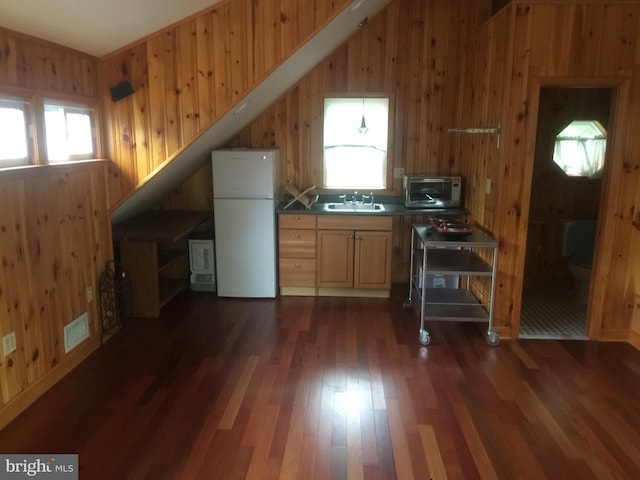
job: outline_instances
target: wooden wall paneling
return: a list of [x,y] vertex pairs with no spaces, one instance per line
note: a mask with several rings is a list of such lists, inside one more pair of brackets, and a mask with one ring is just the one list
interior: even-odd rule
[[[26,275],[22,282],[12,280],[20,277],[20,273],[28,260],[24,255],[25,251],[24,247],[25,241],[23,211],[20,207],[24,204],[24,195],[22,183],[11,185],[1,185],[0,193],[4,207],[0,213],[1,222],[0,233],[0,249],[3,258],[2,279],[2,288],[0,292],[0,306],[2,313],[0,317],[0,335],[3,337],[11,332],[15,332],[16,346],[23,346],[25,338],[23,324],[19,320],[28,307],[31,295],[29,279]],[[3,403],[7,403],[21,391],[27,385],[28,371],[24,356],[19,348],[14,352],[0,359],[0,385]]]
[[[640,161],[637,156],[630,153],[640,151],[640,142],[634,133],[640,126],[640,115],[637,108],[640,103],[639,89],[640,77],[640,67],[634,67],[634,79],[630,82],[628,94],[633,96],[627,97],[626,107],[618,107],[618,103],[627,95],[626,84],[618,88],[620,94],[615,107],[620,109],[613,127],[614,131],[613,148],[616,153],[609,166],[610,175],[608,181],[609,188],[606,194],[609,200],[606,205],[601,204],[600,216],[612,216],[617,227],[612,231],[607,231],[607,224],[601,225],[601,234],[597,241],[606,241],[603,237],[612,237],[612,249],[596,246],[600,253],[599,257],[607,255],[611,257],[610,270],[606,270],[608,278],[606,284],[597,287],[607,289],[603,299],[607,305],[602,317],[603,328],[615,331],[625,330],[629,328],[635,300],[635,294],[633,285],[634,269],[631,259],[640,248],[637,243],[632,243],[634,228],[634,216],[637,209],[637,194],[640,183]],[[620,142],[624,137],[624,146],[619,150]]]
[[[18,413],[98,345],[99,328],[98,311],[98,277],[107,260],[112,258],[111,230],[106,201],[106,163],[67,167],[51,167],[50,173],[4,178],[0,182],[0,199],[7,208],[0,212],[1,235],[0,252],[4,260],[1,272],[3,286],[0,292],[0,307],[4,313],[0,318],[0,332],[3,336],[11,331],[16,331],[17,352],[0,360],[0,384],[3,407],[0,411],[0,427]],[[64,353],[63,327],[84,312],[89,314],[90,340],[68,353]],[[87,302],[86,291],[90,285],[93,290],[94,298],[92,302]]]
[[[11,272],[20,278],[20,283],[7,275],[7,293],[11,292],[14,288],[18,289],[13,300],[15,306],[19,306],[19,311],[15,311],[17,344],[23,346],[19,351],[23,355],[27,372],[27,384],[31,384],[44,374],[48,368],[46,362],[50,355],[50,351],[47,347],[45,340],[51,327],[46,317],[42,318],[40,314],[40,296],[42,292],[35,288],[37,284],[33,266],[34,256],[40,253],[38,249],[40,237],[32,234],[33,220],[30,215],[25,216],[24,207],[27,200],[24,182],[16,182],[11,185],[7,185],[9,192],[6,205],[12,205],[7,209],[15,215],[21,215],[21,219],[11,224],[22,228],[15,230],[15,234],[20,236],[20,243],[18,247],[22,254],[22,262],[19,272]],[[11,309],[1,309],[9,313]]]
[[494,325],[512,330],[512,325],[519,323],[519,310],[521,294],[521,284],[510,279],[514,274],[520,277],[523,268],[526,242],[526,221],[528,217],[528,201],[522,201],[529,198],[529,186],[523,183],[532,166],[522,161],[527,140],[526,132],[529,120],[529,47],[533,28],[531,24],[532,11],[526,6],[516,5],[515,9],[514,61],[506,90],[508,98],[503,104],[505,122],[502,127],[502,134],[499,176],[492,180],[491,190],[496,193],[496,207],[494,228],[500,245],[496,299],[501,298],[495,305]]
[[[419,124],[417,148],[418,160],[422,165],[430,165],[429,170],[420,170],[432,174],[451,173],[450,168],[445,168],[447,158],[443,151],[443,144],[445,139],[443,133],[447,128],[446,124],[452,125],[453,121],[450,117],[449,112],[455,114],[455,110],[451,104],[446,112],[442,109],[443,97],[447,88],[446,81],[446,74],[451,73],[453,77],[457,72],[446,72],[447,51],[450,14],[449,7],[445,2],[434,1],[429,3],[425,19],[427,23],[424,29],[424,36],[421,43],[423,47],[421,64],[426,71],[422,78],[422,84],[420,88],[420,94],[425,105],[420,108],[421,113]],[[424,156],[428,158],[419,158]]]
[[216,115],[222,115],[231,103],[231,61],[229,40],[226,27],[229,25],[230,19],[229,4],[225,4],[213,12],[213,29],[214,35],[213,58],[213,64],[216,86],[214,93],[216,109]]
[[603,46],[602,41],[605,28],[604,20],[606,7],[604,4],[596,5],[582,6],[585,13],[585,23],[582,30],[583,39],[583,49],[581,52],[582,65],[575,65],[576,69],[575,73],[584,76],[595,76],[599,74],[599,65],[602,59],[602,54],[611,55],[611,51],[607,52],[602,51]]
[[213,207],[212,168],[211,162],[205,162],[201,168],[170,193],[159,205],[161,209],[170,210],[188,210],[211,211]]
[[637,41],[639,36],[640,28],[640,16],[636,5],[619,5],[620,22],[621,26],[618,36],[614,38],[614,45],[617,45],[614,65],[615,74],[618,75],[623,71],[630,74],[634,74],[636,61],[636,56],[639,50]]
[[11,37],[0,29],[0,50],[2,54],[0,57],[0,83],[11,85],[15,85],[17,81],[16,54],[15,39]]
[[0,57],[0,85],[14,86],[63,94],[91,97],[97,97],[97,61],[95,57],[31,37],[4,29],[0,27],[0,46],[2,50]]
[[[168,157],[167,134],[167,124],[165,105],[165,99],[167,95],[167,91],[165,83],[165,64],[164,59],[166,52],[166,34],[161,34],[150,37],[147,43],[148,81],[147,89],[149,106],[148,110],[150,134],[149,139],[150,143],[149,148],[149,154],[153,164]],[[207,78],[210,74],[207,70]]]
[[197,135],[199,128],[199,119],[198,95],[197,70],[196,66],[197,58],[196,23],[195,19],[180,24],[176,28],[176,50],[181,52],[177,59],[176,71],[175,71],[177,87],[176,91],[178,111],[181,112],[179,145],[182,146]]
[[201,15],[195,18],[196,38],[196,88],[198,103],[197,117],[200,129],[209,124],[215,117],[215,105],[213,92],[214,86],[214,73],[211,60],[213,43],[212,22],[212,18],[210,14],[207,15]]
[[[516,13],[517,21],[519,26],[524,25],[521,21],[520,17],[524,15],[529,18],[532,24],[542,24],[550,26],[543,31],[532,30],[531,37],[528,42],[530,45],[543,46],[543,48],[532,49],[527,65],[534,65],[539,68],[536,72],[537,75],[552,75],[554,71],[553,68],[554,58],[559,58],[563,47],[560,43],[562,36],[558,34],[562,29],[563,24],[558,29],[558,15],[555,6],[551,5],[543,5],[539,8],[531,9],[528,5],[516,6]],[[516,49],[516,55],[521,55],[521,51]]]
[[133,142],[130,147],[135,154],[135,177],[138,183],[145,178],[149,171],[152,171],[155,166],[151,155],[149,134],[151,130],[149,124],[149,112],[148,65],[147,50],[145,45],[140,45],[131,50],[128,61],[128,69],[135,92],[131,97],[131,105]]
[[35,329],[40,334],[29,340],[33,343],[25,344],[25,352],[32,360],[36,358],[43,363],[41,373],[47,373],[55,363],[56,349],[53,334],[56,328],[56,312],[52,306],[52,302],[56,295],[56,284],[52,278],[55,266],[51,260],[57,240],[51,235],[56,221],[50,211],[55,202],[51,203],[46,186],[36,180],[26,182],[25,189],[25,198],[29,198],[29,212],[26,229],[28,242],[26,251],[29,252],[29,261],[30,285],[33,290],[33,303],[37,316],[28,330]]
[[231,77],[231,102],[236,103],[248,93],[250,86],[254,85],[253,64],[253,47],[251,26],[250,22],[251,14],[251,0],[237,0],[230,3],[230,17],[229,42]]
[[304,12],[304,6],[301,13],[299,2],[292,0],[280,0],[279,24],[280,26],[280,44],[283,51],[288,52],[292,52],[298,45],[301,39],[306,37],[299,34],[304,31],[300,24],[301,17],[307,16]]
[[632,37],[629,37],[623,28],[625,22],[623,18],[624,10],[619,6],[616,8],[604,8],[603,14],[601,18],[602,28],[600,32],[601,36],[600,48],[597,52],[598,56],[597,74],[602,75],[607,75],[611,76],[620,73],[618,70],[624,68],[618,62],[625,57],[625,52],[631,49],[632,53],[635,51],[635,46],[630,44],[627,38],[635,38],[635,31],[630,32]]
[[557,5],[555,9],[555,18],[550,19],[555,22],[553,29],[554,33],[552,50],[553,54],[550,58],[550,64],[553,65],[553,71],[569,71],[569,66],[571,58],[571,47],[574,28],[580,28],[580,25],[576,23],[578,19],[576,17],[576,5]]
[[418,27],[425,19],[424,9],[426,6],[424,2],[410,2],[410,6],[405,4],[408,10],[404,15],[409,28],[405,28],[400,34],[406,35],[406,39],[402,43],[406,50],[399,52],[399,77],[398,81],[405,94],[405,105],[397,105],[404,113],[403,134],[405,173],[426,173],[424,159],[429,157],[428,152],[419,152],[419,133],[420,111],[422,93],[420,88],[422,76],[428,72],[423,64],[422,45],[425,34]]
[[259,57],[263,57],[260,63],[262,68],[262,73],[267,74],[274,65],[281,60],[283,53],[281,43],[282,39],[278,27],[280,23],[280,2],[274,1],[272,2],[263,2],[260,8],[256,9],[262,25],[264,36],[264,41],[258,44],[259,40],[257,37],[254,47],[255,51],[260,53]]
[[[175,152],[182,146],[181,135],[182,130],[181,123],[182,116],[179,107],[179,81],[178,77],[179,59],[181,53],[178,48],[178,42],[176,29],[172,29],[161,34],[164,40],[164,51],[161,59],[163,66],[165,130],[167,151],[167,156],[171,156]],[[161,165],[167,158],[160,159],[154,158],[154,165]]]
[[[298,42],[303,41],[311,36],[315,29],[315,20],[318,18],[317,13],[317,6],[318,0],[311,0],[301,6],[296,4],[296,20],[297,36]],[[292,47],[297,49],[297,44]]]

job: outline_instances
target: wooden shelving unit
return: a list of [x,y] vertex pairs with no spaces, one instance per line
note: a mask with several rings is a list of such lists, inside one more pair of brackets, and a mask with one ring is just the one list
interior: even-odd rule
[[132,291],[132,310],[135,317],[159,317],[160,309],[180,292],[189,286],[188,236],[198,225],[211,218],[211,212],[185,211],[150,211],[113,226],[113,238],[118,244],[122,269],[130,276]]

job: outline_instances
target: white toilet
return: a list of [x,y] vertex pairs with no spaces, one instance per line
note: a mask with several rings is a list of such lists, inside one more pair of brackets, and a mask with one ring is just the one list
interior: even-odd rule
[[569,272],[573,280],[574,292],[577,300],[584,305],[588,303],[592,261],[594,250],[596,230],[597,225],[596,220],[590,219],[581,219],[579,220],[568,220],[564,222],[562,255],[568,257]]

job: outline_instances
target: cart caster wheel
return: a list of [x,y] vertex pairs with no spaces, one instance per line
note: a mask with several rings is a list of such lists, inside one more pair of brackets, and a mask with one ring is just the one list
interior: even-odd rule
[[406,310],[410,310],[412,307],[412,300],[410,299],[408,299],[404,301],[403,305],[403,309]]
[[419,342],[423,345],[429,345],[431,340],[430,333],[425,330],[421,330],[419,336]]
[[486,340],[489,346],[496,346],[498,345],[500,340],[499,338],[499,334],[496,332],[490,332],[487,334],[487,338]]

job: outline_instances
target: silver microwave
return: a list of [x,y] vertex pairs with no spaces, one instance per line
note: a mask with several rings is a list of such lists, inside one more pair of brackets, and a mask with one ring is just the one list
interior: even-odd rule
[[462,184],[461,177],[457,176],[406,175],[403,177],[404,199],[404,205],[409,208],[436,208],[461,207],[461,194]]

